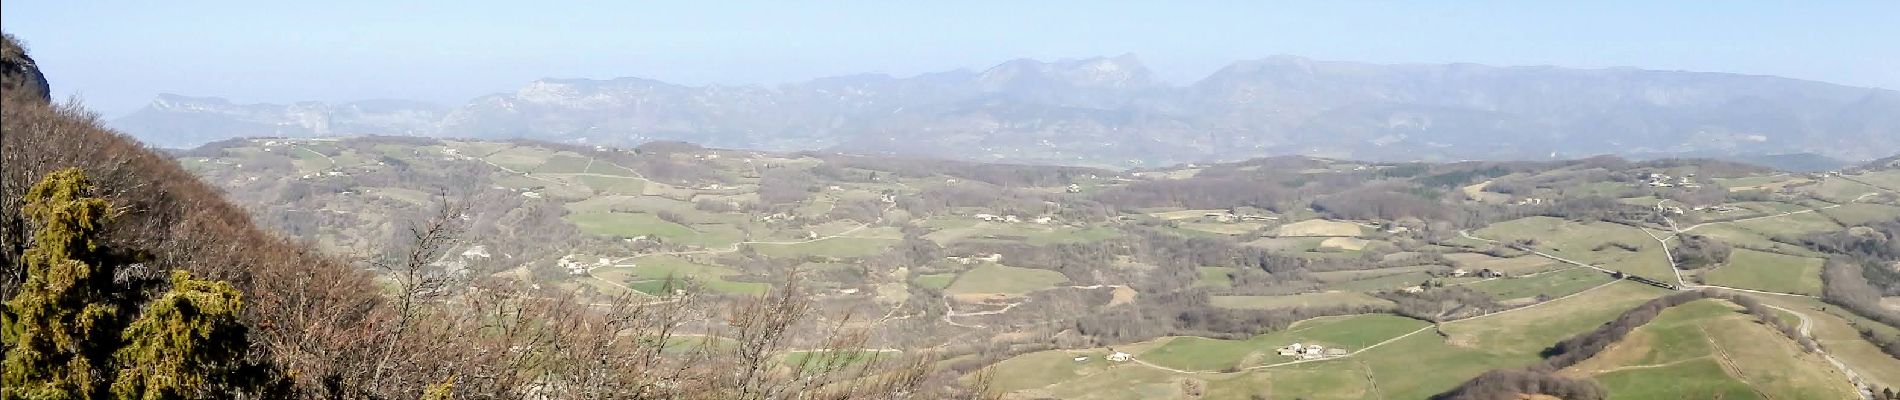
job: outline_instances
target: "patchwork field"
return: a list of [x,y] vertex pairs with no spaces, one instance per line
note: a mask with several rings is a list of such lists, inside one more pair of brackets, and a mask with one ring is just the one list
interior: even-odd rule
[[[485,201],[474,221],[490,255],[462,257],[484,274],[593,296],[631,291],[661,296],[683,287],[722,302],[765,291],[796,270],[822,311],[861,310],[876,318],[855,320],[883,347],[927,346],[957,352],[969,347],[1022,349],[1055,343],[1113,344],[1109,347],[1032,352],[991,365],[999,387],[1015,398],[1425,399],[1486,370],[1529,365],[1553,342],[1599,326],[1630,307],[1668,292],[1526,252],[1458,237],[1439,220],[1381,220],[1377,211],[1311,208],[1309,199],[1335,199],[1359,181],[1411,185],[1449,216],[1509,209],[1508,215],[1538,215],[1578,194],[1609,196],[1620,202],[1565,202],[1561,214],[1641,219],[1655,204],[1740,207],[1731,213],[1695,212],[1674,220],[1737,248],[1728,263],[1697,277],[1710,284],[1797,294],[1818,294],[1821,255],[1774,239],[1824,232],[1900,216],[1900,207],[1836,177],[1744,172],[1713,178],[1742,194],[1651,187],[1627,180],[1628,175],[1701,173],[1679,161],[1525,163],[1504,176],[1470,165],[1360,163],[1314,159],[1266,160],[1257,165],[1146,170],[1140,174],[1047,167],[917,163],[888,167],[891,160],[814,152],[790,154],[691,148],[618,149],[553,144],[404,140],[355,146],[299,141],[296,145],[241,146],[220,157],[191,157],[180,160],[236,196],[267,192],[266,201],[301,196],[307,200],[273,209],[263,221],[292,221],[316,210],[328,213],[323,227],[288,226],[290,232],[318,231],[313,242],[370,248],[337,232],[380,240],[407,215],[432,205],[434,188],[408,186],[423,174],[485,171],[470,184]],[[1690,337],[1704,346],[1668,342],[1589,373],[1631,398],[1720,393],[1730,397],[1829,398],[1836,393],[1809,390],[1810,376],[1737,367],[1720,356],[1784,362],[1775,353],[1714,344],[1780,341],[1718,313],[1677,318],[1685,323],[1650,334],[1648,344]],[[1172,337],[1136,342],[1076,321],[1131,310],[1206,315],[1271,313],[1296,306],[1367,305],[1421,314],[1490,304],[1491,299],[1525,308],[1439,325],[1386,314],[1318,318],[1259,335],[1230,325],[1213,329],[1243,340]],[[1528,217],[1477,227],[1471,233],[1606,268],[1673,282],[1663,247],[1640,227],[1590,219]],[[1808,298],[1777,296],[1770,300],[1811,317],[1821,344],[1876,382],[1900,382],[1900,361],[1886,356],[1853,330],[1877,324]],[[1218,187],[1228,179],[1283,186],[1302,197],[1264,211],[1215,189],[1199,197],[1179,188]],[[1397,303],[1369,294],[1430,282],[1465,286],[1487,296]],[[1295,342],[1360,351],[1340,358],[1295,362],[1273,350]],[[1177,310],[1180,296],[1204,296],[1215,310]],[[1447,277],[1454,269],[1503,271],[1505,278]],[[309,175],[245,185],[259,171]],[[976,354],[946,354],[949,366],[983,358]],[[1900,182],[1900,173],[1885,171],[1859,179]],[[1075,284],[1116,286],[1114,292],[1064,288]],[[1117,350],[1135,354],[1135,361],[1106,361]],[[794,353],[782,360],[801,363],[815,353]],[[1721,328],[1707,334],[1681,327]],[[1410,231],[1373,229],[1396,224]]]

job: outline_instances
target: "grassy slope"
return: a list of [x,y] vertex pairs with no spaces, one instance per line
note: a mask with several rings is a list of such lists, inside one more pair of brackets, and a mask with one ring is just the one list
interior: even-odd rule
[[1566,374],[1596,378],[1610,389],[1613,399],[1660,399],[1693,398],[1719,393],[1728,398],[1851,398],[1853,389],[1840,374],[1817,355],[1804,353],[1792,341],[1741,313],[1738,307],[1724,301],[1700,300],[1666,310],[1650,323],[1631,332],[1629,336],[1593,358],[1566,370]]
[[1820,275],[1824,259],[1794,256],[1743,249],[1735,249],[1727,264],[1707,273],[1704,277],[1710,284],[1775,292],[1819,295],[1822,287]]
[[1494,296],[1499,299],[1506,300],[1544,295],[1553,298],[1560,297],[1581,291],[1613,280],[1608,275],[1592,269],[1578,267],[1562,271],[1547,273],[1530,277],[1498,279],[1470,284],[1468,287]]
[[961,274],[947,288],[946,292],[959,294],[972,293],[998,293],[1019,294],[1041,289],[1045,289],[1066,282],[1067,278],[1055,271],[1014,267],[990,263],[986,263]]
[[1329,292],[1275,296],[1212,296],[1211,302],[1215,307],[1240,309],[1263,309],[1290,308],[1306,306],[1345,305],[1386,305],[1392,302],[1359,292],[1338,291],[1340,292]]

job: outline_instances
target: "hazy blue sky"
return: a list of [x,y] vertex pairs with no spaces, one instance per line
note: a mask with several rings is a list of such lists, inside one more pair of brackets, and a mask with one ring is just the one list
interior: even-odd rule
[[111,117],[129,112],[161,92],[228,97],[240,102],[339,101],[372,98],[409,98],[454,105],[478,95],[508,91],[536,78],[636,76],[690,84],[772,84],[856,72],[881,72],[901,76],[959,68],[981,69],[1012,58],[1052,59],[1135,53],[1163,78],[1176,83],[1191,82],[1232,61],[1286,53],[1320,59],[1396,63],[1472,62],[1499,65],[1619,66],[1778,75],[1853,85],[1900,87],[1900,1],[1725,1],[1691,2],[1618,1],[1320,2],[1086,2],[1082,1],[938,2],[719,2],[273,1],[125,1],[7,0],[0,11],[0,26],[26,41],[60,96],[76,95]]

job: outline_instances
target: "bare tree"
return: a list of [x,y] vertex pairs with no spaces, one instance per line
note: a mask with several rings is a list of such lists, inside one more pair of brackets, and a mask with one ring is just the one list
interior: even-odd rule
[[372,386],[380,385],[396,346],[403,341],[415,323],[421,303],[435,301],[451,294],[449,291],[465,281],[445,258],[463,241],[467,208],[465,204],[450,201],[439,197],[432,217],[417,223],[409,228],[404,242],[382,259],[374,262],[373,267],[383,271],[396,281],[395,306],[395,320],[385,339],[384,350],[373,368],[370,380]]

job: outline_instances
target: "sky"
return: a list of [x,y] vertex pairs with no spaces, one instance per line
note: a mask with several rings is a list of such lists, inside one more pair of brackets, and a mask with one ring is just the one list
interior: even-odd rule
[[346,101],[397,97],[457,106],[476,96],[511,91],[535,79],[640,77],[684,84],[780,84],[818,77],[871,72],[903,76],[962,68],[978,70],[1015,58],[1057,59],[1135,54],[1160,77],[1175,84],[1190,83],[1232,62],[1284,54],[1327,60],[1396,63],[1470,62],[1495,65],[1616,66],[1771,75],[1900,90],[1900,5],[1900,1],[1366,1],[1286,2],[1264,1],[957,1],[947,2],[551,1],[137,1],[9,0],[0,4],[0,28],[19,37],[44,69],[58,98],[76,97],[109,118],[132,112],[160,93],[224,97],[240,102]]

